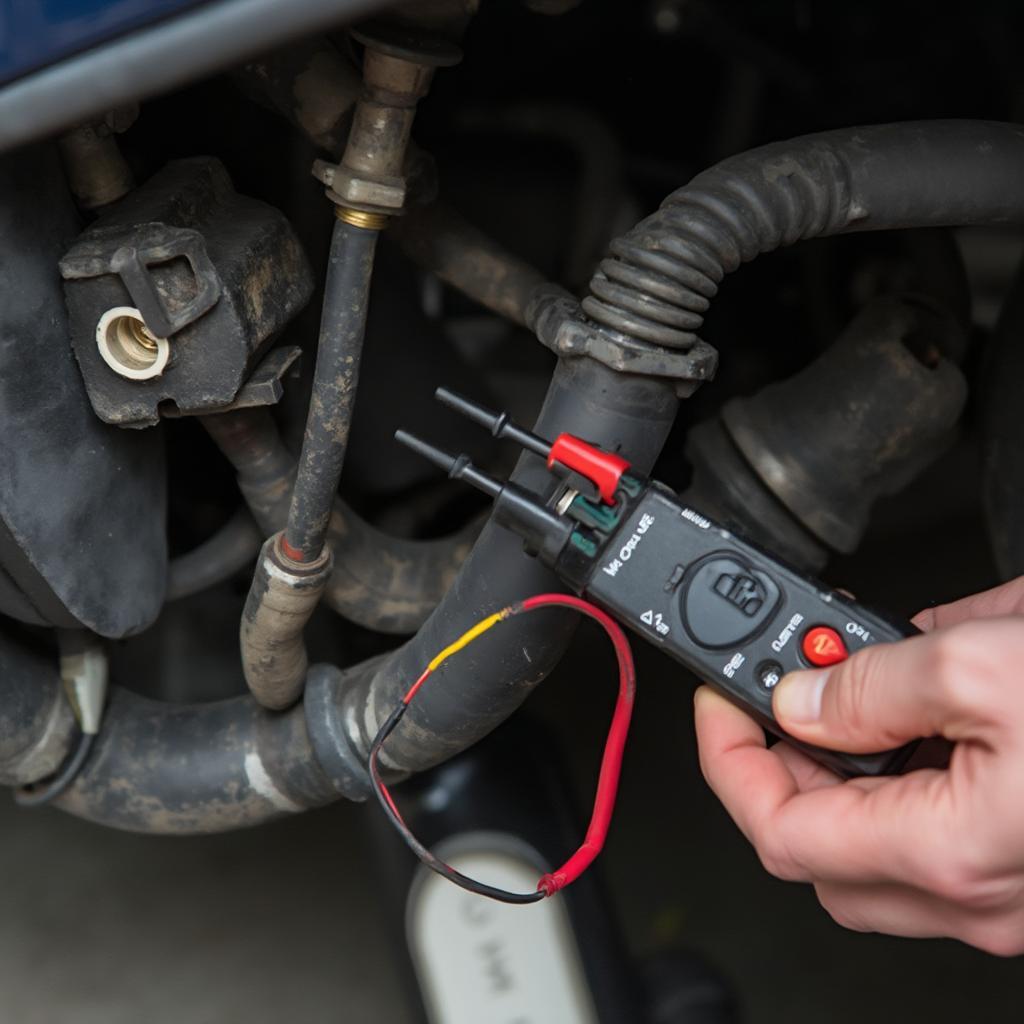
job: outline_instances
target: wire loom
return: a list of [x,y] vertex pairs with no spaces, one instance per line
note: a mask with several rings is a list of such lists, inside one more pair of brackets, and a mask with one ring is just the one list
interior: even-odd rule
[[[557,892],[577,879],[600,853],[608,832],[617,792],[623,755],[635,698],[635,668],[629,643],[620,626],[604,611],[583,599],[560,593],[538,594],[504,608],[479,622],[433,658],[380,728],[371,746],[368,762],[375,795],[392,823],[424,865],[465,890],[505,903],[514,904],[534,903]],[[417,693],[429,677],[447,660],[494,626],[516,615],[550,607],[563,607],[577,611],[598,623],[609,637],[615,651],[619,676],[619,691],[603,754],[591,818],[583,843],[560,868],[541,877],[534,892],[514,893],[470,878],[438,858],[415,837],[403,819],[380,773],[379,757],[382,746],[401,720]]]

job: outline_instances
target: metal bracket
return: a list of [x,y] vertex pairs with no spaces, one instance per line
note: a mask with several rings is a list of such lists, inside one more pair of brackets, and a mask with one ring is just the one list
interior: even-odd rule
[[[65,279],[85,279],[111,274],[119,276],[150,332],[158,338],[167,338],[199,319],[217,303],[222,292],[217,273],[206,252],[204,239],[198,231],[152,223],[146,244],[140,247],[132,243],[122,244],[118,233],[73,247],[59,265]],[[150,268],[180,258],[187,261],[195,282],[195,295],[186,303],[172,312],[162,297]]]
[[542,344],[561,356],[587,356],[618,372],[673,379],[679,397],[688,397],[704,381],[712,378],[717,367],[718,353],[712,346],[700,341],[685,351],[669,349],[629,337],[592,322],[582,311],[579,303],[570,293],[554,285],[538,287],[532,295],[526,313],[526,320]]
[[194,415],[208,415],[276,404],[283,395],[283,381],[303,353],[299,346],[284,346],[273,349],[256,368],[248,380],[242,386],[231,403],[215,408],[204,407],[198,410],[180,409],[175,406],[160,407],[163,418],[178,418]]

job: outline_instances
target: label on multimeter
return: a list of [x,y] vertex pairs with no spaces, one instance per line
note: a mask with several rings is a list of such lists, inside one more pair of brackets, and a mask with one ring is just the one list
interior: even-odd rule
[[[772,716],[772,689],[787,671],[833,664],[866,645],[900,639],[915,632],[912,626],[895,624],[799,573],[654,486],[649,486],[606,546],[584,586],[584,594],[736,702],[776,735],[785,737]],[[899,770],[911,751],[910,747],[871,755],[851,755],[802,746],[816,759],[845,776],[886,774]]]

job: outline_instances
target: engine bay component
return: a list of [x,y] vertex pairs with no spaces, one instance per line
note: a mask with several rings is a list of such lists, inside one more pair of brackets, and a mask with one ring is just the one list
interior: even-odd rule
[[313,290],[312,276],[300,244],[284,216],[270,206],[235,193],[224,166],[213,158],[192,158],[171,163],[102,216],[74,243],[61,261],[74,348],[94,411],[103,421],[126,427],[146,427],[158,422],[163,402],[188,415],[229,406],[270,342],[306,304]]
[[356,107],[344,154],[338,166],[317,160],[313,172],[326,186],[328,198],[341,208],[385,215],[399,213],[407,203],[410,176],[407,162],[412,155],[410,141],[417,103],[428,90],[435,68],[452,66],[461,59],[461,49],[441,37],[407,30],[380,23],[374,23],[352,33],[355,39],[364,44],[363,76],[364,90]]
[[342,472],[356,393],[375,252],[380,227],[349,222],[349,217],[361,218],[362,212],[339,209],[332,235],[328,278],[325,291],[313,388],[282,546],[283,553],[295,562],[311,562],[320,559],[326,542],[330,516]]
[[[56,152],[48,145],[8,154],[0,160],[0,189],[5,197],[0,214],[4,302],[0,315],[0,420],[5,424],[0,459],[5,484],[0,491],[0,611],[24,622],[70,628],[84,627],[104,637],[121,637],[141,631],[155,621],[163,604],[167,557],[165,497],[166,473],[161,437],[117,430],[98,420],[91,409],[68,339],[68,322],[55,265],[80,230],[78,215],[62,178]],[[95,321],[89,328],[89,342],[95,354]]]
[[250,690],[262,706],[275,710],[288,707],[300,696],[308,667],[303,631],[323,593],[332,569],[331,548],[325,545],[318,559],[306,562],[296,562],[283,552],[283,534],[279,533],[265,541],[242,615],[240,642],[244,675]]
[[[770,144],[725,159],[668,196],[659,209],[614,241],[593,277],[579,313],[551,295],[532,314],[540,339],[559,352],[582,352],[625,371],[678,375],[686,394],[715,371],[714,351],[696,335],[724,276],[757,256],[800,241],[854,231],[1017,223],[1024,221],[1024,203],[1015,184],[1024,153],[1024,130],[1019,125],[967,120],[899,123],[835,130]],[[943,176],[932,173],[936,165],[944,168]]]
[[819,571],[827,557],[827,548],[848,553],[856,548],[866,529],[872,505],[880,496],[897,492],[939,456],[951,440],[967,399],[967,381],[948,354],[965,351],[965,331],[954,317],[909,296],[878,299],[864,309],[823,354],[792,378],[770,385],[754,396],[730,399],[716,419],[697,425],[687,436],[687,452],[694,465],[694,478],[685,499],[803,568]]
[[3,709],[0,719],[0,783],[9,786],[25,786],[51,775],[62,763],[72,742],[75,720],[71,705],[64,695],[56,655],[27,640],[7,623],[3,626],[0,647],[0,699]]
[[[414,633],[444,596],[480,529],[475,522],[449,536],[418,540],[391,536],[368,522],[337,497],[328,523],[328,540],[333,552],[334,567],[324,595],[325,604],[348,620],[386,634]],[[260,530],[266,537],[283,529],[286,524],[296,467],[267,409],[249,409],[201,418],[204,426],[237,472],[237,484]]]
[[[550,469],[565,480],[552,510],[527,492],[477,470],[465,455],[452,456],[400,430],[395,439],[415,449],[456,480],[464,480],[494,499],[495,520],[524,539],[525,549],[553,569],[563,582],[713,686],[765,728],[842,777],[893,775],[906,763],[917,744],[883,752],[857,754],[809,746],[787,735],[773,718],[772,689],[786,672],[835,663],[849,656],[845,640],[857,648],[898,640],[918,632],[912,625],[885,618],[815,580],[810,579],[707,518],[700,510],[682,505],[670,488],[632,473],[625,459],[565,433],[551,443],[512,424],[505,413],[495,413],[441,390],[438,397],[499,437],[507,437],[546,457]],[[595,497],[584,496],[575,484],[578,476],[598,490]]]
[[[364,92],[356,106],[352,128],[340,167],[329,171],[328,197],[336,204],[313,384],[285,529],[268,543],[249,591],[240,629],[243,671],[250,690],[260,703],[275,710],[289,705],[301,694],[308,662],[302,632],[316,606],[332,571],[328,531],[346,453],[358,380],[376,246],[388,213],[400,211],[405,201],[404,167],[416,103],[426,91],[433,71],[434,49],[415,48],[412,60],[405,59],[409,47],[387,32],[381,43],[373,36],[359,35],[366,47],[363,63]],[[420,50],[429,56],[425,61],[416,59]]]
[[132,307],[120,306],[108,310],[101,316],[96,328],[96,344],[103,361],[116,373],[128,379],[137,381],[148,380],[161,375],[166,368],[170,355],[170,346],[167,338],[157,337],[149,330],[140,311]]
[[[342,671],[325,666],[317,673],[319,709],[311,727],[330,736],[335,748],[331,772],[339,787],[360,797],[366,792],[359,773],[379,727],[432,655],[494,608],[521,600],[523,595],[558,589],[558,579],[536,559],[523,558],[520,540],[491,521],[484,529],[441,601],[414,637],[388,657]],[[419,771],[445,760],[483,737],[514,712],[554,667],[573,635],[571,617],[541,616],[534,622],[514,617],[503,628],[480,639],[472,654],[454,666],[441,693],[438,688],[422,691],[388,741],[388,761],[397,771]],[[631,452],[634,466],[649,468],[663,444],[679,403],[670,381],[621,375],[589,359],[562,359],[556,367],[535,430],[540,434],[565,432],[584,437],[609,450]],[[540,459],[529,454],[522,459],[511,477],[516,484],[547,498],[557,484]]]
[[72,193],[83,210],[99,210],[112,204],[130,192],[134,186],[134,176],[118,145],[115,134],[126,130],[138,116],[138,104],[131,104],[108,113],[104,118],[77,126],[60,138],[59,143],[62,160]]
[[[854,551],[867,526],[871,506],[878,497],[900,490],[947,446],[967,399],[967,382],[944,352],[963,350],[963,330],[951,316],[910,301],[880,299],[863,311],[824,355],[791,379],[768,387],[752,398],[731,399],[722,410],[722,421],[734,444],[772,492],[806,528],[832,548],[847,553]],[[841,474],[830,471],[835,464],[844,466]]]

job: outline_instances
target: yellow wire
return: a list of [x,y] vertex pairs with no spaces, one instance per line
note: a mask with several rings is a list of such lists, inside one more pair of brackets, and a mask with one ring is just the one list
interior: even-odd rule
[[427,672],[433,672],[450,656],[458,652],[486,631],[508,616],[510,609],[506,607],[482,620],[472,627],[459,638],[439,653],[428,665]]

